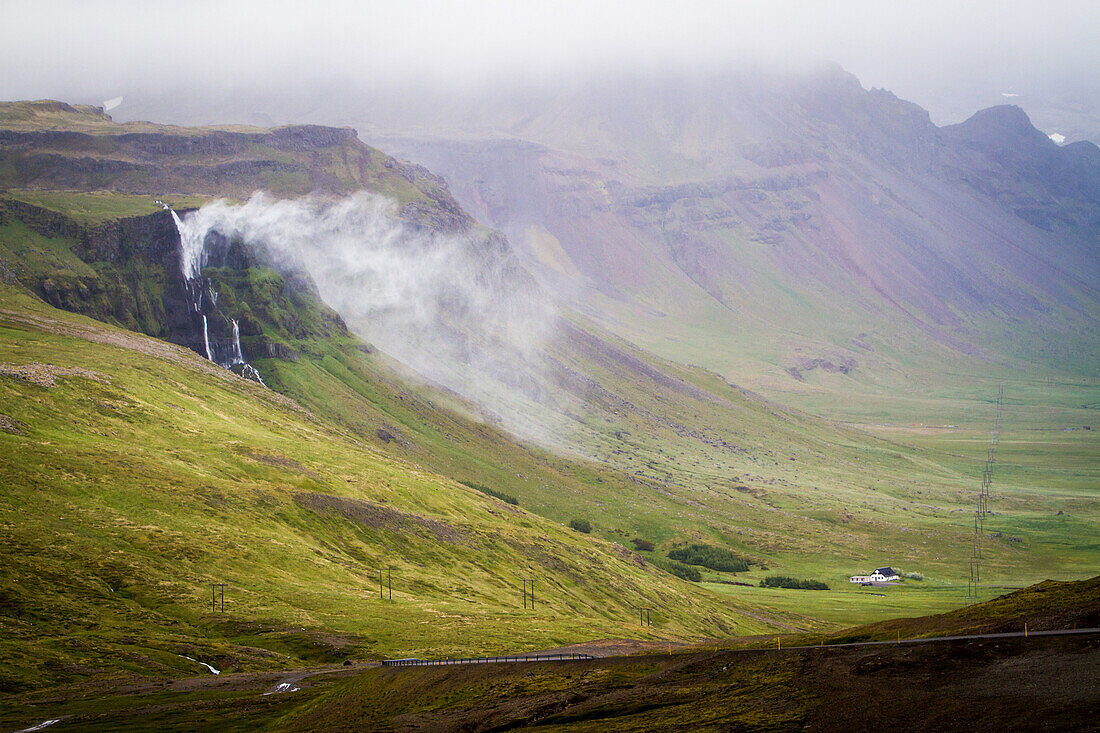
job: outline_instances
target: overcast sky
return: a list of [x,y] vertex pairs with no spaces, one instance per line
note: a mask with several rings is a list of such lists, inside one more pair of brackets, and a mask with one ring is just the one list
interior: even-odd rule
[[502,76],[551,77],[566,71],[631,67],[717,65],[748,58],[790,65],[832,59],[859,76],[865,87],[880,86],[929,107],[940,122],[952,103],[970,112],[995,100],[1061,99],[1063,104],[1096,108],[1100,83],[1100,3],[1095,0],[1000,1],[974,0],[891,2],[887,0],[728,2],[696,0],[656,1],[485,0],[477,2],[398,0],[383,2],[186,1],[175,2],[0,0],[0,99],[56,97],[83,103],[195,84],[213,88],[302,87],[319,80],[397,83],[428,80],[446,84],[482,83]]

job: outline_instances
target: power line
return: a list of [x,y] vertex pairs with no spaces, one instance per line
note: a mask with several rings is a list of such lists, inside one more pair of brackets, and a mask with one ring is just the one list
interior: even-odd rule
[[983,558],[984,521],[987,514],[991,513],[988,508],[988,504],[995,465],[995,456],[1001,430],[1003,410],[1003,384],[999,384],[995,408],[994,421],[986,461],[983,467],[981,485],[977,500],[977,505],[974,517],[972,546],[969,564],[969,573],[967,597],[972,598],[977,597],[981,579],[981,565]]

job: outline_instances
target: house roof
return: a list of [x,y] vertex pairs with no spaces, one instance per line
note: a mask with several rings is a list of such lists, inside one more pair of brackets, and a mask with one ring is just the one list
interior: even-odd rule
[[881,574],[885,576],[896,575],[896,571],[889,567],[882,568],[878,568],[875,572]]

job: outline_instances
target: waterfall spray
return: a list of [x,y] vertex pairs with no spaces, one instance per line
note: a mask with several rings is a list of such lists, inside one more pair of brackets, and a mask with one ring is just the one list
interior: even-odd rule
[[[242,205],[217,200],[182,218],[187,234],[186,267],[199,274],[205,258],[221,257],[215,243],[243,242],[257,250],[277,271],[307,273],[322,301],[339,313],[349,328],[385,353],[407,365],[420,376],[481,405],[487,418],[525,437],[551,443],[574,427],[564,411],[574,398],[551,379],[543,348],[556,331],[557,315],[553,302],[528,279],[503,242],[472,232],[440,232],[402,222],[397,201],[361,191],[336,201],[318,198],[279,200],[257,193]],[[226,323],[224,341],[212,345],[216,359],[236,359],[237,347],[230,344],[230,323]],[[208,233],[215,233],[205,254],[196,244]],[[206,302],[204,312],[218,312]],[[218,333],[221,322],[211,326]]]

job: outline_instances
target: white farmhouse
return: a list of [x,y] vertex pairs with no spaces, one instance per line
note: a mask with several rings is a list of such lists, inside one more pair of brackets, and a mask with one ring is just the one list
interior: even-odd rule
[[859,584],[879,582],[887,582],[899,580],[899,576],[896,571],[889,567],[877,568],[871,575],[855,575],[850,577],[850,582]]

